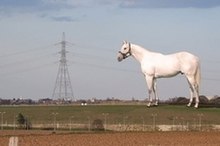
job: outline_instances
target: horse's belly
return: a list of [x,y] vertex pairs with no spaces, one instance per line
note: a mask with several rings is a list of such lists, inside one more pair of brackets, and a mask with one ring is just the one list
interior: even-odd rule
[[179,71],[176,70],[172,71],[155,71],[155,77],[158,78],[167,78],[175,76],[181,72]]

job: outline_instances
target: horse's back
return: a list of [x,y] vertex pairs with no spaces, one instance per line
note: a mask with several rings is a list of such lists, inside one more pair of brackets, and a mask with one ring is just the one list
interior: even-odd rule
[[193,62],[198,63],[199,62],[199,58],[196,56],[188,52],[178,52],[180,53],[176,53],[178,57],[178,58],[182,63],[187,62],[185,63],[189,62]]

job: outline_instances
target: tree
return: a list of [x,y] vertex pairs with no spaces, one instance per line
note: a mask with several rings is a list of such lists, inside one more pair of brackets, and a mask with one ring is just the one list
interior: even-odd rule
[[23,114],[21,113],[19,113],[17,117],[17,122],[20,128],[24,128],[23,127],[25,124],[25,118]]
[[17,122],[20,128],[30,129],[31,128],[31,124],[30,120],[29,120],[21,113],[19,113],[17,117]]

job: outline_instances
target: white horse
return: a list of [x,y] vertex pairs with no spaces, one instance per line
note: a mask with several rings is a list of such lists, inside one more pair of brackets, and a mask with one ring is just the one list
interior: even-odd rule
[[[201,75],[200,74],[200,65],[199,58],[187,52],[180,52],[173,54],[168,55],[164,55],[160,53],[153,52],[145,49],[140,46],[124,41],[120,51],[119,52],[117,57],[119,62],[126,58],[130,56],[132,56],[139,62],[140,62],[142,72],[144,75],[148,86],[149,98],[149,102],[147,106],[151,106],[152,104],[157,106],[158,104],[158,97],[156,91],[156,79],[159,78],[171,77],[175,76],[180,73],[185,75],[189,84],[190,88],[190,91],[191,95],[189,103],[186,105],[189,107],[191,106],[193,99],[194,95],[196,99],[195,105],[194,108],[198,108],[199,102],[199,87]],[[155,103],[153,104],[152,102],[153,100],[151,95],[153,90],[155,99]]]

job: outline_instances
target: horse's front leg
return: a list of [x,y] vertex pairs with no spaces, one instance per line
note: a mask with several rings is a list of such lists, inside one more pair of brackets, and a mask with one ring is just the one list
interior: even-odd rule
[[151,105],[153,100],[151,95],[152,93],[152,89],[148,89],[149,99],[149,101],[147,105],[149,108]]
[[151,95],[153,90],[153,77],[149,76],[145,76],[145,77],[147,84],[148,88],[149,102],[147,105],[149,108],[151,105],[153,100]]

